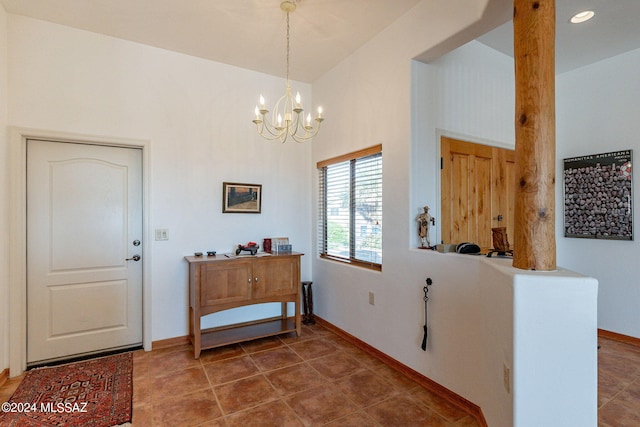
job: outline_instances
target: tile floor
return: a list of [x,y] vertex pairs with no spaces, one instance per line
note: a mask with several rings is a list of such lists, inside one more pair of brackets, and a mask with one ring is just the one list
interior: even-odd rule
[[[302,337],[269,338],[202,352],[199,360],[194,359],[190,345],[147,352],[134,352],[134,397],[133,426],[140,426],[432,426],[467,427],[479,425],[470,416],[322,327],[303,327]],[[599,364],[599,427],[640,426],[640,348],[600,337]],[[19,383],[19,379],[11,379],[0,390],[0,401],[7,401]]]

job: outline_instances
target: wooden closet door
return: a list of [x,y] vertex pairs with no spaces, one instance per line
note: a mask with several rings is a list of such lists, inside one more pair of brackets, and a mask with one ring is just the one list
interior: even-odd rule
[[444,243],[474,242],[484,249],[492,248],[491,227],[507,227],[508,236],[513,236],[514,160],[514,151],[443,137],[441,141],[442,164],[441,181],[442,238]]

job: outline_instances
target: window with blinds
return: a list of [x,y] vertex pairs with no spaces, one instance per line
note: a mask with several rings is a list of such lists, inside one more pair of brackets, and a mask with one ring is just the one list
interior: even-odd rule
[[319,252],[322,257],[374,269],[381,270],[382,262],[382,145],[372,147],[317,163],[319,175],[319,211],[318,238]]

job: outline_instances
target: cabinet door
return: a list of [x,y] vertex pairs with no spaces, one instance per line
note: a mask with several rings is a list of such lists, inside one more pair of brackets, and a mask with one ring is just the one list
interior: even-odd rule
[[232,262],[215,262],[201,265],[201,275],[200,302],[202,307],[228,304],[250,300],[251,298],[252,266],[251,260],[241,260]]
[[253,297],[257,299],[262,298],[274,297],[296,293],[299,283],[299,257],[265,257],[255,260],[254,271],[254,280]]

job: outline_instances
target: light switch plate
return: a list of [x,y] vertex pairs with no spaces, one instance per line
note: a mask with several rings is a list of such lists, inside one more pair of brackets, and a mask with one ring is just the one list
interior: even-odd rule
[[158,241],[164,241],[169,240],[168,233],[168,229],[155,229],[155,240]]

